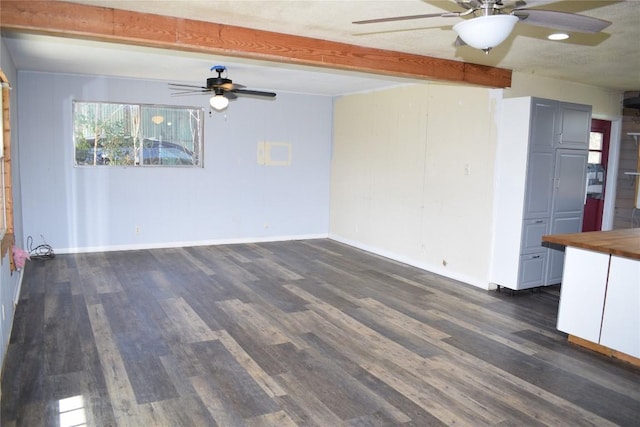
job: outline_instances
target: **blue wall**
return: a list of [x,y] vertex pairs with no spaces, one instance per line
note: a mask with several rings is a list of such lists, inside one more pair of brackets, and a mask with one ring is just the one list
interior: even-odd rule
[[[17,300],[20,283],[22,276],[21,272],[11,272],[8,255],[0,261],[0,308],[2,312],[0,316],[0,367],[2,365],[10,336],[14,314],[14,304]],[[17,111],[17,95],[14,89],[10,94],[11,142],[12,168],[12,183],[14,195],[13,203],[14,221],[14,229],[17,246],[23,247],[21,210],[19,164],[14,160],[19,157]],[[0,36],[0,67],[12,86],[16,87],[17,79],[16,70],[10,55]]]
[[[171,97],[167,84],[163,82],[19,71],[18,76],[20,166],[24,229],[23,237],[33,236],[35,245],[41,243],[41,234],[57,253],[67,252],[177,246],[181,245],[319,237],[328,235],[329,190],[333,100],[329,97],[279,93],[275,101],[243,98],[231,103],[226,112],[209,114],[207,96]],[[72,126],[72,100],[197,106],[205,107],[204,146],[204,168],[75,167]],[[290,166],[265,166],[258,163],[258,144],[263,141],[291,144],[292,160]]]

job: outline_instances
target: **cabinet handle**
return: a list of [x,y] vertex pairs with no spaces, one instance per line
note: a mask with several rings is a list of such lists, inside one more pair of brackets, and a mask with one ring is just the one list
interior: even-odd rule
[[536,256],[532,256],[531,259],[537,259],[542,257],[539,255],[534,255]]
[[535,223],[538,224],[543,223],[543,220],[536,220]]

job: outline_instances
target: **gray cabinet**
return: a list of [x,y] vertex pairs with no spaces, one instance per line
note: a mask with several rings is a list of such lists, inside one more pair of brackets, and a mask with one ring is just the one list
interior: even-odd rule
[[551,149],[544,151],[531,151],[528,160],[524,211],[523,215],[525,219],[538,218],[548,218],[551,213],[553,199],[549,196],[553,193],[554,179],[555,156],[554,151]]
[[563,148],[586,149],[588,150],[590,131],[591,114],[592,110],[591,106],[571,103],[559,103],[559,109],[558,113],[559,119],[559,137],[557,146]]
[[496,230],[494,237],[491,282],[495,285],[517,290],[561,283],[565,251],[560,248],[542,246],[541,237],[546,234],[579,232],[581,228],[585,198],[585,192],[591,112],[591,106],[528,97],[503,100],[503,118],[498,145]]
[[[556,149],[555,164],[553,202],[549,234],[577,233],[581,231],[586,192],[586,174],[588,159],[588,149],[565,149]],[[564,262],[564,251],[559,248],[549,250],[549,266],[546,279],[543,284],[548,285],[556,284],[561,282]]]
[[547,150],[552,150],[556,145],[556,141],[559,141],[558,135],[561,131],[561,126],[558,114],[558,101],[534,98],[531,98],[531,110],[529,127],[530,131],[528,146],[530,151]]

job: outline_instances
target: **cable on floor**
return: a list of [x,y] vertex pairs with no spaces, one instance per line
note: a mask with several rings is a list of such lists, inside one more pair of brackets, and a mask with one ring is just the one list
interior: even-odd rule
[[31,260],[43,260],[55,258],[55,254],[52,245],[47,244],[42,234],[41,237],[44,243],[37,246],[33,248],[33,240],[32,236],[28,236],[27,241],[27,250],[29,254]]

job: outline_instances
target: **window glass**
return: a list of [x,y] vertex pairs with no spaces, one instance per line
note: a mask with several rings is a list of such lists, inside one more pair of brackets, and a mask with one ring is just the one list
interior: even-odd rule
[[588,163],[593,164],[602,164],[603,135],[604,134],[597,132],[590,132],[589,147],[588,159]]
[[203,112],[201,108],[129,104],[85,102],[74,101],[74,129],[75,165],[108,166],[191,166],[202,167]]
[[598,132],[591,132],[590,134],[589,147],[590,150],[602,150],[603,144],[603,134]]
[[588,163],[595,164],[599,164],[601,163],[602,153],[598,151],[589,151],[588,158]]

